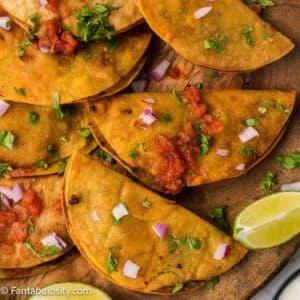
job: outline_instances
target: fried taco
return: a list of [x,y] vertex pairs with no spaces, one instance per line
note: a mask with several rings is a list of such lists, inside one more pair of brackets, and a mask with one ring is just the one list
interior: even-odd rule
[[52,19],[60,20],[63,28],[67,28],[74,35],[81,39],[83,35],[82,25],[87,25],[83,28],[93,30],[92,26],[88,27],[88,20],[91,24],[92,19],[86,19],[86,24],[82,24],[82,16],[93,17],[93,21],[96,22],[96,17],[102,21],[108,16],[109,29],[105,27],[100,29],[106,29],[106,31],[112,31],[116,33],[124,32],[138,23],[142,21],[143,18],[139,10],[136,5],[134,0],[60,0],[48,0],[44,1],[34,0],[20,0],[16,1],[6,0],[0,0],[0,5],[5,10],[19,22],[25,30],[30,30],[32,23],[30,20],[32,15],[37,14],[40,16],[40,22],[43,23]]
[[199,90],[197,85],[189,87],[185,92],[160,93],[125,94],[109,98],[105,101],[95,102],[86,106],[87,121],[100,146],[109,153],[122,165],[141,181],[158,190],[175,194],[179,192],[183,186],[193,186],[207,184],[242,175],[266,156],[273,148],[279,140],[287,123],[295,102],[295,92],[232,90]]
[[0,269],[11,269],[30,268],[58,258],[70,249],[73,245],[67,233],[63,216],[61,203],[62,191],[62,178],[56,175],[52,176],[36,178],[14,179],[0,178],[0,189],[1,199],[0,220],[1,232],[0,237],[1,241],[0,246]]
[[82,105],[60,106],[55,102],[53,107],[32,105],[10,102],[0,101],[0,110],[2,115],[0,118],[0,175],[4,175],[7,171],[13,176],[18,176],[41,175],[55,173],[62,173],[66,164],[67,159],[75,149],[83,149],[87,153],[97,146],[88,127],[83,121],[83,112]]
[[79,256],[79,254],[75,247],[56,259],[52,261],[49,261],[40,265],[33,267],[29,268],[9,269],[0,269],[0,279],[10,279],[25,278],[39,275],[53,270],[61,266],[68,264],[68,263],[73,261],[75,258]]
[[51,105],[53,98],[57,96],[61,104],[71,103],[109,91],[112,93],[119,90],[119,86],[125,86],[126,81],[129,84],[145,60],[144,55],[151,39],[151,33],[139,30],[120,35],[115,43],[109,46],[107,41],[94,42],[78,50],[72,55],[42,53],[35,41],[29,41],[26,33],[17,25],[13,23],[9,31],[0,28],[0,95],[4,99],[18,102],[41,105]]
[[[167,288],[179,283],[183,284],[190,281],[206,280],[225,272],[231,268],[241,260],[247,251],[244,247],[202,219],[180,206],[131,181],[126,177],[110,169],[97,160],[81,153],[77,152],[72,155],[65,174],[65,200],[64,209],[68,230],[74,242],[82,254],[95,268],[99,272],[118,285],[141,292],[163,292]],[[88,173],[88,180],[84,179]]]
[[157,35],[173,47],[180,55],[196,64],[219,70],[228,71],[247,71],[254,70],[280,59],[294,48],[294,44],[285,36],[276,30],[269,24],[264,21],[241,0],[226,0],[220,1],[192,0],[188,1],[174,0],[155,0],[151,1],[137,0],[138,5],[147,22]]

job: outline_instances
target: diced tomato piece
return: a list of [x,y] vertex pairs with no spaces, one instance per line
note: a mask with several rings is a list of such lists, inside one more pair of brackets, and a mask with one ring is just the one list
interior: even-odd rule
[[13,212],[7,211],[3,211],[1,212],[0,213],[0,224],[8,225],[12,225],[17,219],[17,215]]
[[166,138],[162,136],[159,136],[159,144],[156,145],[156,152],[160,154],[165,152],[174,151],[174,146],[172,142]]
[[63,32],[61,36],[61,40],[63,43],[63,53],[66,54],[70,54],[74,53],[74,52],[78,45],[78,41],[73,37],[71,33],[67,32]]
[[207,131],[212,134],[217,133],[223,132],[224,128],[224,125],[222,121],[220,120],[216,120],[212,122],[210,126],[207,127]]
[[73,37],[71,33],[62,31],[60,23],[56,20],[48,20],[43,23],[40,32],[42,35],[39,40],[39,46],[45,48],[49,49],[51,52],[56,53],[72,54],[78,46],[78,41]]
[[193,104],[194,102],[198,102],[200,99],[200,90],[198,89],[193,85],[191,85],[184,93],[184,98]]
[[62,211],[63,208],[62,203],[61,201],[57,201],[55,204],[55,209],[59,211]]
[[177,67],[171,67],[169,72],[168,75],[173,79],[177,79],[179,77],[180,73],[180,69]]
[[40,215],[42,208],[42,204],[41,200],[33,189],[28,189],[24,194],[21,204],[21,206],[25,208],[29,213],[32,217],[37,217]]
[[47,3],[46,8],[50,10],[56,14],[58,13],[59,9],[59,0],[48,0],[48,5]]
[[28,225],[19,223],[20,222],[16,222],[14,223],[13,223],[10,229],[10,231],[9,240],[15,243],[19,243],[25,241],[28,235],[28,231],[27,229]]

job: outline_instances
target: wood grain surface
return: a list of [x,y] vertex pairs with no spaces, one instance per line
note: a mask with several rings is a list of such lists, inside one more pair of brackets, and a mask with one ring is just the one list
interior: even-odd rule
[[[0,280],[0,286],[34,287],[61,281],[81,281],[100,287],[109,293],[115,300],[164,300],[169,299],[192,300],[196,299],[209,300],[234,300],[247,299],[267,282],[271,277],[275,275],[293,254],[300,244],[299,237],[286,244],[269,250],[250,252],[242,262],[220,277],[220,282],[214,290],[208,291],[200,288],[190,292],[174,296],[160,296],[140,294],[114,285],[95,272],[81,256],[64,266],[47,273],[34,277],[16,280]],[[191,83],[203,82],[205,88],[238,88],[245,87],[261,89],[296,89],[299,93],[300,85],[300,52],[299,48],[300,38],[300,0],[276,0],[276,7],[269,9],[263,17],[268,20],[278,29],[289,36],[296,44],[296,49],[289,55],[280,61],[248,75],[232,73],[220,74],[215,78],[209,78],[206,74],[207,70],[193,65],[176,55],[169,47],[157,40],[154,43],[151,53],[152,58],[148,65],[149,69],[163,58],[169,58],[180,71],[180,76],[177,80],[167,76],[160,82],[150,82],[148,90],[161,91],[171,90],[174,86],[179,90]],[[264,194],[259,188],[259,184],[268,170],[277,171],[280,184],[287,183],[300,180],[300,168],[290,171],[284,169],[274,160],[278,155],[300,150],[300,119],[299,104],[296,108],[283,139],[271,154],[261,163],[245,176],[204,187],[186,189],[177,198],[179,203],[200,216],[205,218],[209,209],[225,204],[228,219],[231,223],[238,212]],[[23,296],[9,295],[0,299],[27,299]]]

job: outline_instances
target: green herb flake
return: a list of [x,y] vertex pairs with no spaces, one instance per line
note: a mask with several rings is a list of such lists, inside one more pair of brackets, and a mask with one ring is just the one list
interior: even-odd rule
[[284,115],[285,115],[289,114],[289,110],[275,100],[273,99],[262,98],[261,100],[263,104],[264,103],[276,109],[282,113]]
[[243,146],[242,148],[241,146],[240,153],[245,156],[249,156],[255,154],[256,152],[255,148],[248,146]]
[[201,152],[202,156],[206,156],[209,152],[210,148],[210,143],[211,137],[210,135],[202,134],[200,136],[196,136],[198,146],[200,146],[201,150]]
[[59,175],[63,174],[67,165],[67,158],[63,159],[60,159],[58,162],[58,173]]
[[151,202],[147,200],[145,200],[144,202],[143,200],[142,206],[145,208],[150,208],[152,206],[152,202]]
[[260,123],[257,119],[253,118],[248,118],[250,119],[243,120],[242,123],[243,125],[248,126],[258,126]]
[[270,7],[274,6],[274,4],[272,0],[259,0],[257,1],[260,6],[262,9],[266,9]]
[[87,143],[91,141],[93,138],[91,130],[88,128],[81,128],[79,129],[81,138],[83,138]]
[[36,125],[39,121],[40,117],[39,114],[33,111],[29,113],[29,123],[32,125]]
[[107,260],[107,269],[109,273],[111,273],[115,271],[117,271],[117,260],[112,254],[112,250],[109,250]]
[[218,276],[215,276],[213,277],[209,280],[206,282],[204,286],[206,290],[210,290],[214,289],[214,288],[219,282],[220,281]]
[[207,70],[206,74],[208,77],[213,78],[217,77],[218,75],[217,71],[210,69],[208,70]]
[[139,157],[139,152],[136,150],[132,150],[129,155],[130,157],[134,159]]
[[182,8],[179,8],[179,13],[182,14],[186,14],[186,9]]
[[160,120],[164,123],[168,123],[172,122],[172,118],[170,114],[161,114],[160,116]]
[[203,88],[203,84],[201,83],[197,83],[193,85],[198,89],[202,89]]
[[5,163],[0,163],[0,177],[3,177],[8,171],[12,171],[12,168],[9,164]]
[[47,162],[43,160],[39,161],[37,165],[38,167],[39,168],[44,169],[48,169],[49,166]]
[[278,183],[277,176],[277,174],[271,171],[268,171],[266,175],[266,177],[260,184],[260,189],[265,190],[270,190],[272,189],[274,185]]
[[112,225],[116,226],[119,225],[120,221],[118,220],[113,216],[112,221]]
[[114,164],[115,162],[115,161],[110,155],[100,148],[98,148],[93,152],[93,156],[94,155],[105,162],[106,163],[110,165]]
[[28,233],[31,234],[35,232],[35,227],[32,221],[30,219],[28,222]]
[[114,54],[118,48],[120,43],[119,44],[119,39],[118,39],[115,37],[112,38],[108,40],[107,41],[107,45],[108,51],[112,54]]
[[296,168],[300,166],[300,152],[294,152],[294,153],[287,155],[285,155],[277,157],[276,161],[280,163],[283,167],[289,170]]
[[183,289],[184,285],[183,283],[176,283],[172,291],[173,294],[175,294],[181,290]]
[[268,33],[264,31],[262,34],[264,39],[265,40],[269,42],[273,42],[274,41],[273,37],[268,34]]
[[225,35],[218,33],[216,33],[214,38],[206,39],[204,41],[204,48],[207,50],[212,49],[216,52],[220,54],[221,52],[222,54],[224,44],[228,41],[228,39]]
[[32,41],[28,40],[26,40],[16,45],[17,49],[17,55],[20,60],[23,60],[26,53],[26,48],[31,45],[32,45]]
[[190,288],[197,286],[199,283],[196,281],[188,281],[188,283],[187,281],[185,285]]
[[210,220],[220,229],[225,232],[228,233],[230,227],[227,222],[225,218],[225,207],[223,206],[219,207],[217,207],[209,211],[208,215],[207,215]]
[[268,110],[267,109],[265,106],[259,106],[258,108],[258,112],[262,115],[266,114]]
[[51,256],[57,254],[60,250],[60,249],[53,245],[54,246],[45,246],[42,252],[37,251],[28,241],[24,241],[23,244],[34,256],[39,257],[46,257]]
[[247,44],[251,46],[252,44],[253,46],[253,39],[251,35],[251,33],[255,30],[251,27],[246,27],[245,29],[244,27],[243,33],[246,39]]
[[199,239],[195,238],[187,237],[183,237],[178,239],[174,238],[171,236],[169,240],[169,251],[170,253],[174,253],[178,246],[184,246],[192,250],[197,250],[201,248],[201,243]]
[[52,108],[54,109],[56,116],[57,119],[63,119],[65,117],[66,113],[65,113],[60,105],[60,94],[57,92],[55,92],[52,100]]
[[77,33],[80,39],[85,42],[98,41],[104,38],[111,39],[115,32],[114,27],[110,24],[108,19],[111,12],[118,9],[118,7],[115,7],[108,3],[104,4],[97,3],[94,7],[90,8],[88,7],[84,7],[76,13],[77,23]]
[[60,156],[54,144],[49,144],[47,148],[47,152],[54,158],[59,159],[60,157]]
[[14,88],[16,93],[21,96],[26,96],[26,92],[24,88],[22,87],[16,87]]
[[14,134],[10,131],[0,131],[0,145],[9,150],[11,150],[13,149],[14,141],[15,143],[15,138]]
[[184,103],[182,96],[180,95],[178,91],[174,88],[173,87],[172,92],[173,96],[175,97],[178,103]]

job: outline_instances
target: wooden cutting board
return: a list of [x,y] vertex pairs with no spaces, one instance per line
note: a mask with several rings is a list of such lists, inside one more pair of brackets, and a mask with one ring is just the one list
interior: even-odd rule
[[[246,299],[252,295],[279,271],[300,245],[299,237],[284,245],[268,250],[251,252],[235,267],[220,277],[220,283],[211,291],[200,289],[173,297],[140,294],[114,285],[95,272],[81,256],[64,266],[42,275],[25,279],[0,281],[0,286],[34,287],[41,286],[54,282],[65,281],[82,281],[99,287],[105,290],[116,300],[155,300],[170,299],[191,300],[195,299],[210,300],[235,300]],[[296,49],[289,55],[280,61],[248,75],[233,73],[220,74],[214,78],[209,78],[206,74],[207,70],[193,65],[179,57],[167,45],[155,40],[151,54],[152,58],[148,65],[148,69],[166,57],[173,62],[173,67],[177,67],[180,71],[179,79],[173,79],[168,76],[158,83],[150,81],[149,90],[162,91],[171,90],[174,86],[179,90],[191,83],[203,82],[205,87],[224,88],[246,88],[271,89],[275,88],[300,90],[300,52],[299,48],[300,38],[300,0],[277,0],[275,7],[267,11],[264,18],[271,22],[278,29],[289,36],[297,45]],[[200,216],[205,218],[209,209],[225,204],[228,220],[232,223],[234,216],[246,206],[264,194],[259,188],[259,184],[268,170],[277,171],[280,184],[287,183],[300,180],[300,168],[292,171],[285,170],[274,160],[278,155],[300,150],[300,118],[299,105],[297,105],[284,137],[272,153],[252,171],[242,177],[203,187],[186,189],[177,199],[179,203]],[[5,296],[0,299],[26,299],[26,297],[16,296]]]

